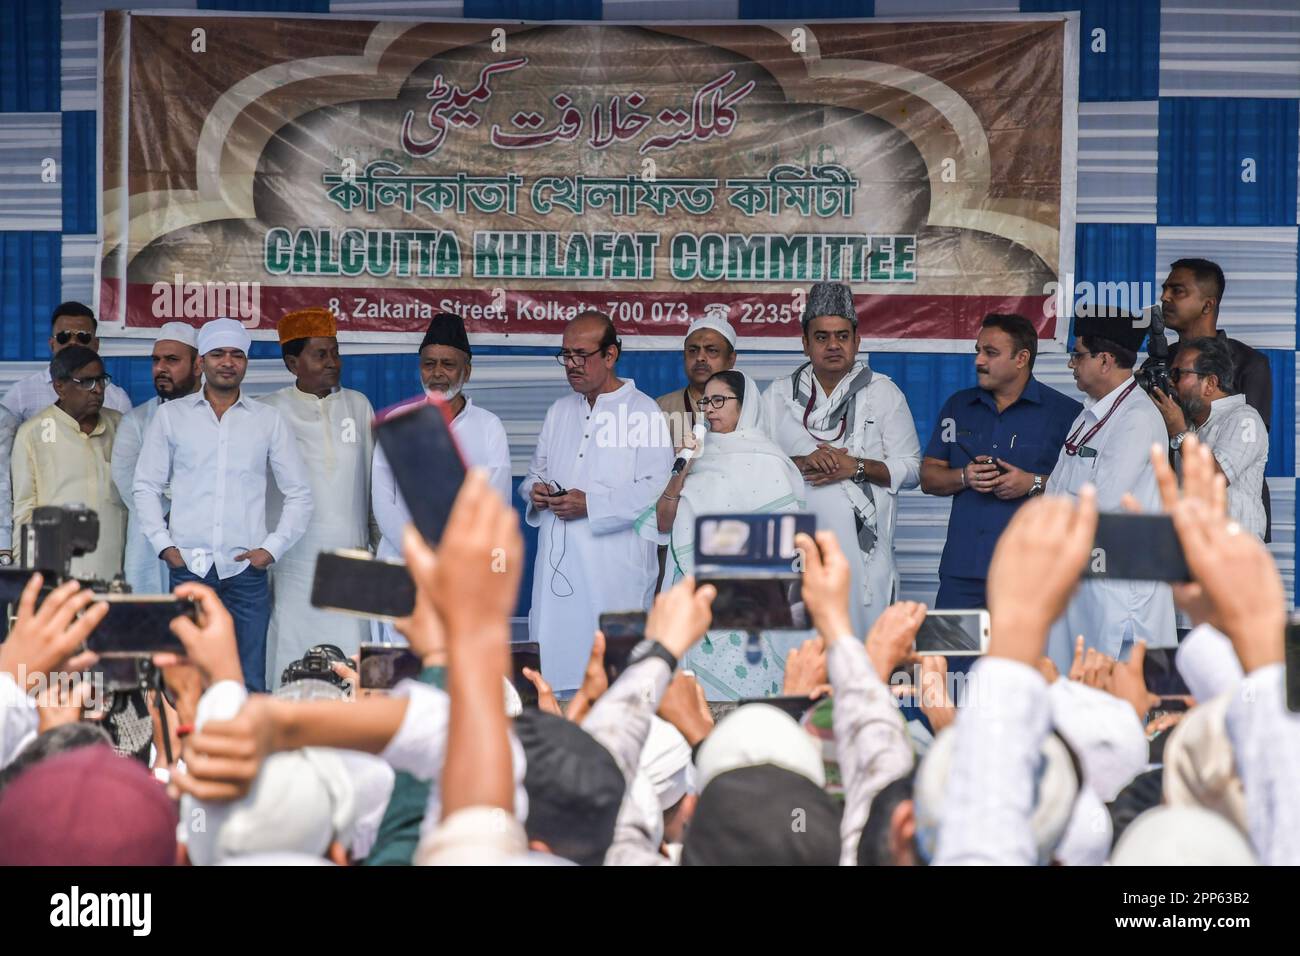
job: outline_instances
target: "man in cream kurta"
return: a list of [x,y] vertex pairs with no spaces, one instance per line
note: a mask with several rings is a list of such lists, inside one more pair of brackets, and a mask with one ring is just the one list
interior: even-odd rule
[[51,363],[51,375],[60,401],[34,413],[16,432],[11,465],[14,500],[14,541],[21,542],[22,528],[30,522],[35,507],[81,504],[98,513],[99,535],[96,550],[71,560],[70,572],[75,577],[108,581],[122,572],[124,538],[127,513],[111,478],[110,459],[121,413],[102,406],[107,380],[100,357],[85,347],[72,346],[60,352]]
[[[263,397],[260,401],[278,410],[292,432],[311,487],[314,511],[303,537],[270,567],[273,609],[268,629],[267,687],[275,688],[286,666],[301,657],[310,647],[324,643],[334,644],[351,656],[369,633],[364,619],[312,607],[310,598],[317,557],[322,550],[368,549],[370,536],[370,478],[373,443],[371,427],[373,408],[363,393],[338,387],[342,364],[332,314],[326,309],[307,309],[285,315],[277,326],[286,364],[296,377],[295,384]],[[270,522],[278,518],[283,499],[269,482],[267,511]]]
[[[1078,318],[1075,323],[1076,342],[1070,360],[1076,382],[1090,400],[1075,421],[1044,491],[1048,494],[1075,496],[1088,481],[1096,487],[1098,508],[1103,512],[1121,512],[1124,493],[1131,492],[1145,513],[1159,513],[1162,506],[1150,457],[1151,445],[1166,447],[1167,430],[1160,412],[1141,391],[1132,374],[1132,363],[1146,333],[1126,318]],[[1174,611],[1169,585],[1157,582],[1083,578],[1063,616],[1054,624],[1049,639],[1049,655],[1063,672],[1071,665],[1075,636],[1084,635],[1086,646],[1125,660],[1134,641],[1145,640],[1150,648],[1176,647]]]
[[806,479],[808,509],[816,515],[818,528],[832,530],[850,561],[853,577],[851,612],[854,633],[863,638],[875,620],[897,596],[898,578],[893,549],[898,493],[919,484],[920,448],[913,419],[903,393],[890,379],[855,360],[860,342],[851,293],[847,285],[816,283],[810,291],[804,318],[804,349],[810,360],[792,374],[776,379],[764,395],[765,420],[774,440],[795,462]]
[[[136,406],[122,416],[113,446],[111,464],[113,481],[128,511],[124,568],[124,575],[133,592],[144,595],[170,592],[170,577],[166,564],[160,559],[141,530],[134,504],[133,489],[135,468],[147,429],[162,402],[189,395],[199,388],[201,375],[197,353],[197,329],[183,322],[170,322],[161,327],[151,355],[153,378],[157,396],[142,405]],[[159,499],[163,514],[170,510],[170,500],[164,496]]]
[[[564,331],[561,358],[574,394],[557,400],[547,412],[528,473],[519,489],[528,506],[524,520],[540,529],[529,624],[530,639],[540,643],[542,671],[559,694],[578,689],[601,612],[647,609],[651,602],[657,573],[656,542],[638,534],[635,525],[664,488],[673,460],[671,441],[659,407],[630,380],[619,380],[613,372],[620,348],[611,321],[602,314],[589,311],[571,321]],[[554,494],[557,484],[566,494]]]

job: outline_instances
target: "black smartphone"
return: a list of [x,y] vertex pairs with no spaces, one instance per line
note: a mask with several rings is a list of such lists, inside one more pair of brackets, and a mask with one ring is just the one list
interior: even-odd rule
[[545,482],[550,497],[557,497],[566,495],[568,493],[566,489],[557,482],[549,480]]
[[1101,513],[1098,518],[1092,553],[1083,573],[1084,577],[1181,583],[1193,580],[1170,515],[1117,513]]
[[87,638],[86,648],[103,656],[144,656],[160,653],[185,654],[185,647],[170,629],[170,622],[181,615],[197,622],[197,608],[193,601],[168,595],[109,594],[99,595],[95,600],[109,605],[108,613]]
[[599,617],[599,627],[605,637],[604,665],[608,680],[611,685],[626,668],[629,654],[633,648],[644,639],[647,614],[641,611],[603,613]]
[[781,710],[797,721],[801,721],[803,717],[819,700],[804,695],[802,696],[779,696],[759,698],[748,698],[739,700],[738,706],[744,706],[750,704],[768,704]]
[[538,642],[516,642],[511,644],[512,670],[512,683],[520,697],[524,707],[533,708],[538,707],[538,695],[536,687],[522,672],[525,667],[542,674],[541,665],[540,646]]
[[1147,650],[1144,660],[1144,683],[1151,693],[1164,697],[1190,696],[1190,691],[1176,666],[1176,648],[1152,648]]
[[438,396],[429,396],[426,401],[407,403],[381,413],[376,419],[375,434],[393,473],[398,488],[415,526],[429,544],[436,548],[466,474],[465,460],[450,429],[451,418],[448,404]]
[[371,618],[392,619],[411,615],[415,603],[415,586],[404,564],[372,558],[368,552],[348,549],[319,552],[314,574],[310,601],[312,606]]
[[805,629],[810,626],[803,608],[801,594],[801,565],[794,539],[799,533],[814,534],[817,519],[812,514],[777,514],[703,515],[696,519],[696,585],[712,584],[718,591],[712,606],[713,627],[749,630]]
[[364,643],[360,645],[358,665],[359,686],[363,689],[388,690],[404,679],[418,677],[422,669],[422,660],[407,647],[399,645]]
[[1284,646],[1286,705],[1292,713],[1300,713],[1300,614],[1290,619],[1285,633]]

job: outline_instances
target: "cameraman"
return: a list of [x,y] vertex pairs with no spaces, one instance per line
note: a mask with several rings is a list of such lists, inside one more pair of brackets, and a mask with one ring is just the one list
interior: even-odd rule
[[1245,394],[1235,392],[1234,371],[1230,348],[1222,338],[1206,337],[1183,343],[1170,370],[1170,379],[1189,427],[1172,438],[1169,444],[1175,455],[1175,465],[1181,475],[1181,448],[1188,435],[1195,434],[1201,443],[1211,449],[1216,467],[1226,478],[1229,516],[1244,528],[1262,539],[1266,526],[1262,492],[1269,445],[1268,434],[1261,415],[1248,404]]

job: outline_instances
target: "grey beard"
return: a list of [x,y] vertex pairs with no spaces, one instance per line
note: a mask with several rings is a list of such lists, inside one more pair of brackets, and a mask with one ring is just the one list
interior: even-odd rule
[[1179,403],[1189,424],[1195,425],[1206,408],[1206,403],[1198,397],[1182,400]]
[[459,396],[463,388],[463,381],[454,384],[443,391],[437,389],[424,386],[426,393],[430,395],[438,395],[444,400],[450,402]]

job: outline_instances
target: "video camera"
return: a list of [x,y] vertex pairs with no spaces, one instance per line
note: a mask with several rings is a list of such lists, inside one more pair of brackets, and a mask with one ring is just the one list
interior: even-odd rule
[[1134,376],[1140,386],[1149,394],[1155,389],[1159,389],[1165,396],[1174,396],[1174,392],[1170,378],[1169,347],[1166,337],[1161,305],[1155,302],[1149,310],[1150,318],[1147,343],[1148,358]]
[[[97,512],[83,505],[76,504],[63,506],[42,506],[34,509],[31,520],[22,528],[19,563],[15,566],[0,568],[0,604],[16,604],[33,573],[40,572],[44,579],[41,597],[71,578],[71,563],[73,559],[94,551],[98,544],[100,528]],[[120,577],[111,582],[96,580],[82,580],[83,585],[98,593],[123,593],[131,590]]]

